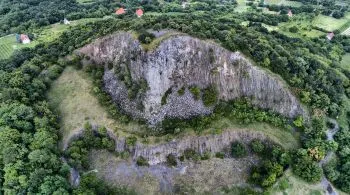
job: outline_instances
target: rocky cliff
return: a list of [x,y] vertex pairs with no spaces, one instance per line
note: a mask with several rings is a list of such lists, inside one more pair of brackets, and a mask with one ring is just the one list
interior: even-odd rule
[[[218,92],[218,98],[222,100],[229,100],[241,97],[251,97],[253,104],[261,108],[269,109],[289,117],[293,117],[305,113],[297,99],[291,93],[279,78],[254,65],[239,52],[231,52],[211,42],[205,41],[184,35],[179,35],[163,40],[155,50],[145,52],[139,42],[133,38],[131,34],[126,32],[119,33],[99,39],[93,43],[82,48],[78,51],[94,63],[105,66],[104,81],[105,89],[121,107],[124,111],[135,117],[145,119],[152,124],[156,124],[166,117],[186,118],[197,115],[211,113],[213,106],[205,107],[201,100],[195,100],[187,87],[183,96],[179,95],[178,90],[183,87],[196,86],[202,89],[214,85]],[[129,94],[144,85],[148,84],[140,90],[131,98]]]
[[145,145],[137,142],[135,146],[128,146],[125,141],[125,138],[119,138],[110,133],[109,135],[115,140],[117,152],[129,151],[133,159],[136,160],[140,156],[141,156],[147,159],[149,164],[152,165],[158,164],[166,161],[166,157],[170,154],[180,157],[186,149],[192,149],[201,155],[206,152],[214,154],[218,152],[222,152],[229,148],[234,141],[239,141],[248,144],[254,139],[258,139],[264,141],[273,142],[262,133],[260,132],[246,130],[236,131],[230,131],[228,130],[220,134],[200,136],[189,136],[185,138],[181,139],[175,139],[169,142],[161,144],[153,145]]

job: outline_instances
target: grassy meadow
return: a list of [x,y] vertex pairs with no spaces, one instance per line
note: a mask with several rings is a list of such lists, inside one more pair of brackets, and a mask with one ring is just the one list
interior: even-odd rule
[[269,4],[282,5],[288,6],[299,7],[303,4],[301,3],[296,1],[280,0],[265,0],[265,2],[264,0],[265,4]]

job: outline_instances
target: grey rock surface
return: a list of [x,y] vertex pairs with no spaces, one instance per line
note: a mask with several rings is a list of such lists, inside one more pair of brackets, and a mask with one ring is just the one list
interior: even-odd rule
[[[183,96],[178,95],[177,90],[184,86],[197,86],[203,89],[212,85],[216,87],[219,93],[219,100],[229,100],[241,97],[250,97],[254,105],[264,109],[269,109],[288,117],[307,114],[296,98],[280,78],[254,65],[244,56],[239,52],[231,52],[212,42],[202,40],[184,35],[179,35],[163,40],[155,50],[146,52],[142,48],[139,42],[133,38],[129,32],[120,32],[115,34],[102,38],[80,49],[79,53],[89,57],[90,62],[105,66],[104,82],[106,91],[110,94],[115,102],[126,112],[134,117],[145,119],[151,124],[156,124],[160,122],[166,117],[188,118],[192,116],[212,113],[213,107],[205,107],[201,100],[195,100],[192,95],[187,89]],[[118,79],[115,72],[116,68],[128,70],[133,82],[138,82],[144,79],[150,88],[144,93],[139,95],[134,99],[128,98],[128,89],[123,82]],[[171,87],[172,92],[168,97],[165,105],[161,105],[161,99]],[[109,70],[108,64],[113,64],[114,68]]]

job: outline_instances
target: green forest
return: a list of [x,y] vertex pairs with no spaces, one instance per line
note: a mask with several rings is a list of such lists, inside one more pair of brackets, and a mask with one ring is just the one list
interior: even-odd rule
[[[350,81],[350,69],[342,65],[343,56],[350,51],[350,37],[340,32],[350,26],[350,19],[342,25],[342,29],[334,31],[335,35],[331,41],[326,38],[328,31],[316,26],[311,27],[324,34],[318,37],[298,36],[298,28],[286,33],[282,30],[271,30],[270,27],[277,27],[294,20],[286,15],[289,9],[296,15],[308,14],[313,18],[323,15],[335,19],[345,18],[349,12],[349,1],[340,2],[333,0],[322,1],[320,6],[318,1],[301,0],[302,6],[298,7],[276,4],[266,4],[262,1],[247,3],[248,11],[237,12],[241,5],[235,1],[192,0],[184,9],[181,1],[125,1],[99,0],[88,2],[78,2],[74,0],[0,0],[0,36],[18,33],[34,34],[37,30],[49,25],[62,22],[65,17],[72,21],[84,18],[105,18],[70,27],[53,40],[41,42],[33,47],[27,47],[16,50],[8,59],[0,59],[0,194],[135,194],[135,190],[120,186],[112,186],[92,173],[87,173],[82,175],[79,187],[72,187],[69,182],[70,168],[75,167],[82,173],[89,171],[88,152],[93,149],[104,149],[114,153],[115,144],[102,126],[95,131],[89,124],[85,124],[86,131],[82,137],[70,143],[66,152],[60,149],[60,115],[48,104],[47,93],[53,83],[67,66],[73,66],[78,70],[82,69],[90,76],[96,89],[93,93],[112,118],[126,124],[130,123],[133,118],[118,110],[119,106],[103,90],[103,69],[96,66],[84,67],[79,56],[72,54],[78,49],[100,37],[119,31],[131,31],[139,33],[139,41],[146,44],[152,41],[155,35],[144,33],[149,29],[172,29],[203,40],[212,40],[232,52],[240,51],[258,66],[280,76],[288,87],[309,112],[310,118],[297,117],[289,118],[273,112],[253,106],[248,97],[229,101],[219,101],[216,88],[197,89],[193,86],[187,86],[194,97],[202,98],[203,103],[208,106],[216,104],[213,114],[188,119],[166,118],[157,129],[147,128],[148,133],[136,136],[176,136],[180,130],[193,129],[199,134],[224,117],[242,125],[256,123],[266,123],[285,130],[299,132],[301,147],[288,150],[277,144],[253,140],[250,144],[232,143],[230,158],[242,158],[250,151],[261,159],[261,163],[253,168],[249,174],[249,183],[263,190],[251,193],[269,192],[287,169],[291,169],[294,175],[304,181],[311,183],[321,182],[323,174],[337,189],[350,194]],[[138,93],[147,90],[147,83],[130,84],[130,98],[136,97]],[[179,160],[187,159],[197,161],[205,160],[210,158],[188,150]],[[334,136],[334,140],[327,139],[327,129],[335,128],[330,118],[336,120],[339,125],[339,129]],[[335,154],[328,164],[319,167],[319,163],[329,151]],[[118,16],[114,14],[115,8],[124,7],[129,10],[126,14]],[[133,11],[141,7],[145,13],[141,18],[137,18]],[[168,156],[168,165],[174,165],[175,157]],[[141,166],[149,166],[142,158],[136,162]],[[267,9],[281,14],[268,14],[263,9]],[[116,156],[128,157],[128,154],[117,153]],[[180,95],[184,93],[184,88],[176,92]],[[145,126],[145,121],[137,121],[141,126]],[[166,104],[167,94],[161,104]],[[220,158],[224,155],[218,153],[216,158]]]

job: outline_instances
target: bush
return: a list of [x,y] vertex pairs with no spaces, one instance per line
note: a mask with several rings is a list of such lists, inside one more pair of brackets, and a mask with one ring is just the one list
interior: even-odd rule
[[295,26],[289,28],[289,32],[296,33],[297,33],[299,29]]
[[211,157],[211,153],[210,152],[206,152],[202,154],[201,159],[202,160],[209,160]]
[[189,160],[193,160],[196,161],[200,160],[200,156],[197,152],[192,149],[187,149],[184,151],[184,155],[185,159]]
[[172,88],[169,88],[164,94],[162,97],[161,101],[161,105],[165,105],[167,103],[167,99],[168,97],[172,92]]
[[206,106],[210,106],[216,103],[218,98],[218,93],[215,87],[213,86],[211,86],[203,90],[203,97],[202,97],[204,105]]
[[170,154],[167,156],[167,161],[166,162],[168,166],[177,166],[177,160],[175,156],[176,155]]
[[142,156],[139,156],[137,159],[136,164],[139,166],[149,166],[149,164],[147,160]]
[[263,142],[257,139],[253,139],[255,140],[252,140],[250,144],[250,149],[251,147],[252,151],[258,154],[259,154],[263,153],[265,149],[265,145],[262,143]]
[[216,158],[224,159],[225,155],[225,153],[223,152],[217,152],[215,155]]
[[184,96],[185,90],[187,88],[183,87],[178,90],[178,95],[182,96],[183,94]]
[[129,136],[131,137],[127,137],[126,140],[126,145],[131,146],[135,146],[137,141],[137,137],[133,136]]
[[247,151],[245,145],[242,143],[237,141],[237,142],[232,143],[231,148],[231,152],[233,157],[239,158],[244,157],[247,155]]
[[138,40],[142,43],[145,44],[149,44],[155,37],[155,35],[146,31],[143,32],[139,34],[141,35],[138,36]]
[[190,92],[192,93],[195,100],[199,100],[200,98],[200,92],[201,92],[199,87],[193,86],[189,88]]

